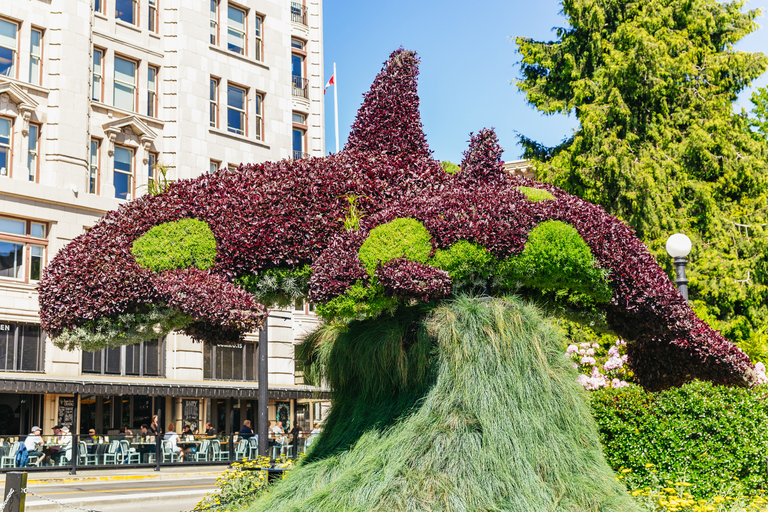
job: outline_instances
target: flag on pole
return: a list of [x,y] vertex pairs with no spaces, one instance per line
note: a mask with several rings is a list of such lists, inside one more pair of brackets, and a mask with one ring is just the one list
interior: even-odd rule
[[327,90],[331,85],[335,85],[335,73],[334,73],[329,80],[325,86],[324,90],[324,94],[325,94]]

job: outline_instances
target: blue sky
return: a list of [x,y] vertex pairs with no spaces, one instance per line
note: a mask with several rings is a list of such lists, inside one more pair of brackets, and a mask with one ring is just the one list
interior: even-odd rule
[[[352,2],[325,0],[324,8],[325,81],[329,79],[336,62],[338,77],[340,148],[344,145],[350,127],[364,95],[389,54],[400,46],[416,51],[421,58],[419,86],[422,119],[429,144],[436,158],[459,163],[470,134],[486,127],[495,127],[507,161],[519,159],[522,151],[516,142],[516,134],[521,133],[547,145],[554,145],[569,135],[576,126],[575,118],[561,115],[545,116],[529,106],[513,82],[519,75],[515,36],[525,36],[540,40],[555,39],[553,27],[566,25],[559,2],[552,0],[477,0],[473,2],[450,0],[435,2],[397,0]],[[741,41],[739,50],[768,52],[768,0],[754,0],[746,5],[749,9],[759,8],[764,12],[757,20],[762,27]],[[335,151],[333,91],[330,87],[326,96],[326,151]],[[740,105],[750,109],[749,93],[740,95]],[[768,84],[767,73],[756,82],[759,87]]]

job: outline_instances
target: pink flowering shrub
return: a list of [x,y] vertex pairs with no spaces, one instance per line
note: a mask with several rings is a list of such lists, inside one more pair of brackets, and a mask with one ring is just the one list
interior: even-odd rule
[[579,371],[577,382],[589,391],[607,387],[619,388],[627,386],[633,379],[632,373],[627,366],[626,341],[619,339],[609,348],[606,354],[598,343],[591,343],[585,342],[569,345],[564,356],[572,361],[573,367]]

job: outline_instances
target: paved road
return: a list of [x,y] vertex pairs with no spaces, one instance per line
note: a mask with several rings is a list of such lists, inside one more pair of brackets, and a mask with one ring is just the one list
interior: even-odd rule
[[[183,512],[192,510],[205,493],[214,491],[216,475],[178,475],[172,478],[150,478],[109,481],[94,481],[43,483],[30,483],[27,489],[40,496],[28,495],[26,501],[26,509],[30,512],[71,512],[77,509],[65,506],[69,505],[102,512],[147,512],[148,509],[166,512]],[[53,499],[64,505],[57,505],[43,498]]]

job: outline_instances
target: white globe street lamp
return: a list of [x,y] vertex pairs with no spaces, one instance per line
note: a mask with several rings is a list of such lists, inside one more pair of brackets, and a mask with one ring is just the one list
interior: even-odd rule
[[683,234],[677,233],[669,237],[666,243],[666,249],[668,253],[673,259],[676,271],[676,278],[675,283],[683,297],[688,301],[688,281],[685,272],[685,267],[687,263],[686,257],[689,255],[692,246],[690,238]]

